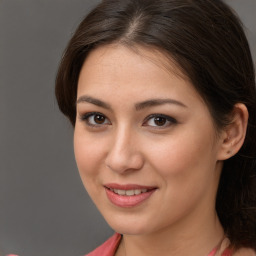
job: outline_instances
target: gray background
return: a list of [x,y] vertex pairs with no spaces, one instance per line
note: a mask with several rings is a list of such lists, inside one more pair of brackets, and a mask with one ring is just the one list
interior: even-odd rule
[[[54,81],[59,60],[68,40],[81,19],[99,1],[78,0],[0,0],[0,255],[12,252],[24,256],[78,256],[86,253],[105,240],[113,231],[109,228],[93,205],[84,189],[79,177],[73,156],[72,127],[59,112],[54,96]],[[253,53],[256,60],[256,0],[226,0],[238,12],[247,28],[247,33]]]

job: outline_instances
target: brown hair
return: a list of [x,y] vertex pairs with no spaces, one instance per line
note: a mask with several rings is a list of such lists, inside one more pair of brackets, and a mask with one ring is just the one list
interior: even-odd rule
[[192,82],[198,92],[203,98],[207,104],[217,128],[221,129],[228,124],[230,115],[236,103],[243,103],[247,106],[249,113],[249,121],[246,138],[243,146],[235,156],[225,161],[219,185],[216,202],[216,209],[223,227],[233,246],[237,248],[244,247],[250,247],[256,249],[256,105],[255,74],[249,46],[240,21],[236,14],[225,4],[220,0],[105,0],[89,13],[81,23],[69,43],[60,64],[56,80],[56,97],[61,111],[68,117],[72,124],[75,125],[76,115],[76,98],[78,77],[82,66],[89,52],[99,46],[114,43],[119,43],[131,47],[138,45],[155,48],[161,51],[167,52],[171,59],[179,66],[181,70]]

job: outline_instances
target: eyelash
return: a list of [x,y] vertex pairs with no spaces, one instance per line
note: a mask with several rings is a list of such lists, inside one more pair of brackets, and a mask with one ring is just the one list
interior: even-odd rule
[[[148,126],[158,129],[163,129],[172,125],[177,124],[177,120],[174,118],[167,115],[161,114],[156,113],[156,114],[149,115],[144,121],[143,123],[143,126]],[[148,125],[144,125],[147,122],[152,119],[154,118],[162,118],[166,120],[165,124],[161,126],[159,125],[160,126],[154,125],[156,126],[150,125],[152,126]],[[167,122],[168,122],[170,123],[166,125]]]
[[[108,120],[102,113],[98,112],[91,112],[87,113],[83,115],[80,117],[81,121],[85,121],[86,122],[86,126],[87,125],[94,128],[99,128],[103,125],[105,125],[107,124],[97,124],[93,124],[89,122],[89,118],[94,116],[94,117],[98,115],[99,116],[103,117]],[[110,123],[108,124],[107,125],[108,125],[112,123],[108,122]]]
[[[172,117],[162,114],[155,113],[157,114],[152,114],[145,118],[143,122],[142,126],[149,126],[155,129],[163,129],[172,125],[173,125],[177,124],[177,120]],[[111,123],[105,115],[99,112],[90,112],[85,114],[80,117],[81,121],[85,121],[88,126],[95,128],[100,128],[104,125],[111,125]],[[102,117],[105,118],[104,121],[108,120],[108,123],[104,124],[94,124],[90,123],[89,118],[95,116],[93,117],[97,116],[97,115]],[[147,125],[146,123],[152,119],[154,118],[161,118],[165,119],[165,123],[162,125]],[[170,123],[168,124],[166,126],[166,123]],[[155,119],[153,122],[156,121]]]

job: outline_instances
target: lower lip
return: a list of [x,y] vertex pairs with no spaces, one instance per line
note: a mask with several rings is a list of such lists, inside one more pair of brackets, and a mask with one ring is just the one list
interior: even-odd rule
[[147,192],[139,194],[140,195],[126,196],[119,195],[110,190],[106,188],[105,189],[107,196],[111,203],[112,203],[117,206],[125,208],[135,207],[135,206],[139,205],[148,199],[156,190],[156,189],[151,190]]

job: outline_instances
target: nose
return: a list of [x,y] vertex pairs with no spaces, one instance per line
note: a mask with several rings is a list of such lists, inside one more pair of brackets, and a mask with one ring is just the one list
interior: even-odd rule
[[120,129],[112,138],[108,153],[105,160],[106,166],[113,171],[121,174],[126,173],[130,171],[140,170],[144,164],[144,160],[142,152],[141,153],[139,142],[135,134],[131,130],[125,129]]

